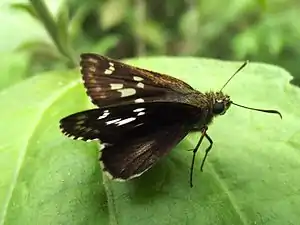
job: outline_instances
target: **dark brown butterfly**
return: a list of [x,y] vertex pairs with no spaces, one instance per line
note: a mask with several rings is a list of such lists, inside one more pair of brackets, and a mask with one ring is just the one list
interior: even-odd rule
[[231,101],[229,96],[223,93],[222,90],[232,77],[246,65],[245,62],[227,82],[219,92],[212,92],[202,93],[196,90],[181,80],[162,74],[128,65],[96,54],[89,53],[81,55],[81,71],[87,92],[93,102],[98,108],[76,113],[63,118],[60,122],[60,128],[64,134],[74,139],[87,141],[92,140],[99,140],[104,147],[101,151],[100,160],[104,171],[108,173],[113,179],[126,180],[139,176],[150,168],[161,158],[166,155],[191,131],[199,131],[201,135],[197,144],[194,148],[190,176],[190,183],[192,187],[192,176],[195,156],[204,137],[208,140],[210,144],[205,153],[201,166],[202,171],[207,155],[214,143],[207,133],[208,126],[216,116],[224,114],[232,104],[242,107],[263,112],[281,114],[275,110],[265,110],[251,108],[239,105]]

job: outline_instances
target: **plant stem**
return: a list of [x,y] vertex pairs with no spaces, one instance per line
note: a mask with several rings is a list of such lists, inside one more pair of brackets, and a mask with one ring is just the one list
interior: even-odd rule
[[137,56],[140,56],[145,54],[146,50],[145,42],[142,36],[142,30],[144,29],[146,18],[146,5],[145,1],[137,0],[134,1],[135,22],[135,29],[136,31],[134,35],[135,35],[136,48],[136,52]]
[[70,47],[63,44],[60,39],[59,36],[58,31],[57,24],[51,13],[48,9],[46,5],[43,0],[29,0],[37,15],[39,19],[52,39],[58,50],[62,55],[66,57],[68,61],[68,65],[71,67],[75,67],[76,65],[76,61],[73,55]]

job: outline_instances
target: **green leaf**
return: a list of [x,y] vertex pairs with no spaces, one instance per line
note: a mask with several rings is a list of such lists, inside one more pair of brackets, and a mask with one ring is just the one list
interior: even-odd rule
[[261,8],[261,9],[265,10],[267,6],[267,4],[266,0],[256,0],[259,5]]
[[33,77],[0,93],[1,116],[0,177],[0,224],[95,224],[101,221],[106,224],[107,219],[106,196],[101,181],[101,176],[97,160],[97,150],[84,143],[67,141],[59,132],[58,121],[64,115],[87,108],[87,100],[78,75],[74,72],[68,73],[59,72]]
[[166,47],[166,35],[163,29],[160,24],[156,23],[152,21],[146,21],[141,25],[142,27],[141,29],[137,29],[133,32],[137,33],[137,35],[141,37],[141,38],[145,43],[153,48],[160,49],[160,51],[164,52]]
[[[194,8],[192,8],[186,12],[181,16],[180,21],[180,30],[183,37],[183,49],[182,51],[187,54],[196,54],[199,49],[195,46],[199,46],[199,40],[201,37],[201,33],[199,29],[197,29],[201,26],[199,25],[200,17],[198,9]],[[186,25],[189,24],[189,26]]]
[[1,59],[0,70],[0,90],[1,90],[10,86],[11,85],[15,84],[20,81],[21,81],[25,78],[27,74],[27,70],[29,59],[28,54],[24,53],[16,52],[12,52],[14,53],[4,53],[0,54]]
[[100,18],[99,16],[99,21],[103,29],[103,30],[107,30],[119,24],[123,21],[126,16],[126,9],[128,9],[127,5],[128,7],[127,1],[121,0],[117,1],[113,0],[109,0],[101,4],[101,8],[99,10]]
[[[300,90],[288,84],[291,77],[286,71],[274,66],[252,63],[231,81],[224,91],[229,94],[234,102],[254,107],[279,109],[283,115],[283,121],[277,116],[252,111],[232,106],[227,113],[219,118],[209,128],[208,133],[215,142],[202,174],[199,169],[204,149],[208,144],[204,143],[197,157],[194,178],[194,188],[190,188],[188,183],[191,158],[191,152],[186,150],[194,148],[199,134],[190,135],[175,148],[168,157],[164,158],[153,168],[137,179],[122,183],[114,182],[102,177],[97,160],[97,148],[95,144],[66,139],[59,131],[58,126],[59,118],[90,107],[77,71],[66,73],[60,72],[33,77],[0,93],[1,118],[0,155],[0,224],[141,224],[281,224],[297,224],[299,220],[298,209],[300,207],[299,186],[300,113],[297,107],[300,101]],[[190,58],[142,58],[129,61],[133,64],[179,77],[201,91],[218,90],[241,63],[225,62],[214,60]]]
[[120,37],[117,35],[106,35],[106,36],[100,39],[95,43],[93,45],[90,50],[90,51],[97,52],[101,52],[101,54],[106,55],[107,55],[110,50],[115,47],[119,43]]
[[22,10],[26,12],[32,16],[33,18],[37,19],[38,17],[33,7],[31,7],[33,6],[27,3],[12,3],[11,6],[13,9]]

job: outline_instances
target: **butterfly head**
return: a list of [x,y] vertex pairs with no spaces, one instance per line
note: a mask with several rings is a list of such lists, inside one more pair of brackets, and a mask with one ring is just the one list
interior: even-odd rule
[[212,112],[215,116],[217,115],[221,115],[225,114],[229,107],[230,107],[231,103],[230,97],[229,96],[224,94],[221,92],[217,92],[213,94],[212,103]]

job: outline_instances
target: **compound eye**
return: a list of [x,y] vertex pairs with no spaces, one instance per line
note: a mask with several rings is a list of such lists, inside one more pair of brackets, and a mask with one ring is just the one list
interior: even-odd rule
[[222,102],[216,102],[213,107],[213,113],[216,114],[223,114],[225,111],[225,104]]

